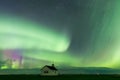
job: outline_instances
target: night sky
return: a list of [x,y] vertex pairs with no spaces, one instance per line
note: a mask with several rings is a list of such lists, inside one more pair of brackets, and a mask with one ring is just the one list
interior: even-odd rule
[[[119,8],[120,0],[0,0],[0,41],[1,55],[3,60],[9,58],[8,54],[13,53],[15,49],[16,50],[21,50],[17,52],[15,52],[20,54],[23,58],[23,63],[24,67],[26,67],[30,66],[31,68],[40,67],[45,65],[54,63],[56,66],[61,67],[102,67],[119,68],[120,66],[119,60],[120,54],[120,19],[120,10]],[[11,51],[7,51],[9,50],[13,50],[13,52]]]

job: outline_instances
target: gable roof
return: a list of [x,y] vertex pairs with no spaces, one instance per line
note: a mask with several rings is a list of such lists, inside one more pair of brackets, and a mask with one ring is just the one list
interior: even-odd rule
[[44,66],[41,70],[45,68],[46,67],[50,69],[51,70],[57,70],[54,66],[50,66],[46,65],[47,66]]

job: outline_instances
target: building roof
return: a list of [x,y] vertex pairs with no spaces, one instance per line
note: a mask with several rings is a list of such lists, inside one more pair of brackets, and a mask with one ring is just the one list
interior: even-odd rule
[[42,68],[43,69],[45,67],[47,67],[51,70],[58,70],[53,66],[49,66],[47,65]]

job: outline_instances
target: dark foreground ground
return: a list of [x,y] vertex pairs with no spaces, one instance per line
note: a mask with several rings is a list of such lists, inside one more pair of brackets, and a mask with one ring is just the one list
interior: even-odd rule
[[0,80],[14,80],[12,79],[17,80],[120,80],[120,75],[66,75],[52,76],[47,76],[33,75],[0,75]]
[[[103,76],[102,71],[102,70],[98,70],[97,73],[92,74],[91,73],[95,71],[90,69],[86,70],[83,69],[79,70],[81,69],[75,70],[68,70],[68,72],[63,74],[62,72],[66,71],[64,70],[62,71],[61,69],[61,74],[63,75],[53,76],[40,76],[40,69],[19,69],[21,70],[17,69],[13,69],[15,70],[9,69],[5,69],[7,70],[0,70],[0,80],[120,80],[120,71],[116,70],[115,72],[115,70],[111,72],[112,73],[114,74],[105,75],[105,73]],[[78,72],[76,71],[81,72],[83,72],[91,74],[92,75],[90,75],[82,73],[83,74],[79,73],[81,74],[77,73],[76,76],[74,73]],[[104,71],[108,72],[105,70],[103,70],[104,73],[106,72]],[[109,71],[108,74],[109,72],[110,74],[110,70],[108,70]],[[72,74],[69,73],[73,72]],[[99,75],[98,73],[99,71]],[[68,73],[70,74],[67,74]]]

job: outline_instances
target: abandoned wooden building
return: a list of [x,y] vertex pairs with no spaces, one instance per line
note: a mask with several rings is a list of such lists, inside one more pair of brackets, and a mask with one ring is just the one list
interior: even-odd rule
[[45,65],[41,70],[41,75],[46,76],[44,75],[49,76],[54,76],[58,75],[58,71],[55,67],[53,63],[52,66]]

